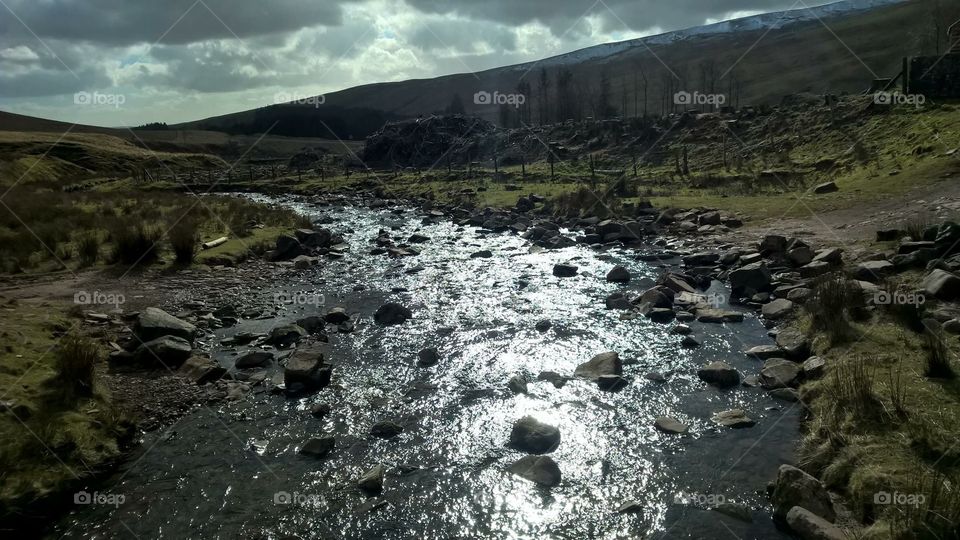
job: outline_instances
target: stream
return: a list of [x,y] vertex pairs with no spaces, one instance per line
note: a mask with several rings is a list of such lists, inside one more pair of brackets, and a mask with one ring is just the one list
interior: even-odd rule
[[[285,306],[275,318],[246,320],[201,339],[215,358],[231,369],[240,347],[221,344],[239,332],[265,333],[276,326],[341,305],[358,317],[354,333],[338,333],[335,325],[327,328],[334,371],[332,385],[307,397],[292,399],[257,388],[241,400],[200,407],[167,429],[145,434],[142,447],[105,481],[90,488],[114,503],[81,505],[51,526],[50,538],[325,538],[382,539],[789,538],[774,527],[764,490],[780,464],[794,462],[801,406],[771,398],[759,388],[716,389],[698,380],[695,369],[708,361],[725,360],[746,376],[758,373],[761,363],[742,354],[746,348],[772,342],[753,312],[739,324],[688,323],[702,347],[687,350],[669,330],[677,323],[659,324],[642,317],[622,320],[622,311],[604,309],[604,298],[618,289],[639,295],[676,261],[638,262],[635,251],[619,247],[599,250],[580,245],[552,252],[534,249],[521,236],[431,219],[415,209],[314,205],[300,200],[256,198],[289,204],[313,218],[331,218],[330,229],[343,235],[351,250],[339,260],[322,258],[319,266],[285,273],[285,279],[249,292],[257,301],[299,297],[300,303]],[[553,456],[562,471],[562,484],[548,490],[511,474],[505,469],[524,454],[506,446],[513,423],[527,414],[559,428],[563,439]],[[619,352],[630,385],[618,392],[605,392],[589,381],[571,380],[561,388],[536,378],[544,370],[572,376],[576,366],[605,351]],[[429,237],[416,256],[396,259],[369,253],[381,227],[399,241],[415,233]],[[413,310],[413,319],[400,326],[375,325],[372,313],[386,301],[397,301]],[[380,462],[388,467],[382,495],[370,498],[357,488],[356,478]],[[745,429],[722,428],[710,420],[714,412],[743,408],[758,425]],[[323,460],[297,454],[305,439],[333,434],[337,448]],[[652,426],[658,416],[672,416],[691,426],[688,435],[663,434]],[[392,419],[405,428],[399,436],[385,441],[369,436],[372,423]],[[710,509],[723,501],[749,507],[752,523]],[[606,282],[605,275],[617,263],[628,268],[634,279],[626,286]],[[436,367],[417,367],[417,352],[435,346],[441,358]],[[513,395],[506,382],[518,373],[530,379],[529,393]],[[554,263],[575,263],[580,272],[570,279],[552,276]],[[329,403],[331,413],[321,420],[309,413],[315,403]],[[626,501],[639,501],[643,512],[622,514],[616,511]],[[649,372],[672,373],[661,384],[643,377]],[[709,292],[725,296],[726,286],[715,281]],[[492,258],[470,258],[478,250],[491,250]],[[282,367],[274,366],[266,378],[282,377]],[[545,333],[534,328],[543,319],[552,323]]]

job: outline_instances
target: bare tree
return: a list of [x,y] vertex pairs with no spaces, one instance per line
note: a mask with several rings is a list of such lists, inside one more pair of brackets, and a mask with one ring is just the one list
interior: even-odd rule
[[545,68],[541,68],[539,79],[539,86],[538,91],[540,96],[539,111],[539,122],[541,126],[549,122],[549,94],[550,82],[548,74]]

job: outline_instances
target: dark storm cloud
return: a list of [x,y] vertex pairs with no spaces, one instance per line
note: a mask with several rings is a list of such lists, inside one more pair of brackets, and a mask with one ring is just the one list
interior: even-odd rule
[[125,45],[160,42],[170,44],[192,43],[211,39],[239,37],[244,38],[294,31],[306,27],[339,25],[342,21],[342,6],[353,0],[305,0],[5,0],[6,7],[0,7],[0,36],[30,36],[31,32],[43,39],[71,40],[112,45]]
[[[609,29],[632,30],[643,30],[656,27],[671,30],[700,25],[709,19],[719,18],[729,13],[740,11],[773,11],[804,7],[796,0],[550,0],[405,0],[408,4],[425,13],[440,14],[456,14],[467,18],[488,20],[510,25],[519,25],[536,21],[548,26],[556,36],[577,32],[577,23],[585,15],[592,15],[601,17]],[[805,0],[808,6],[825,3],[822,0]]]

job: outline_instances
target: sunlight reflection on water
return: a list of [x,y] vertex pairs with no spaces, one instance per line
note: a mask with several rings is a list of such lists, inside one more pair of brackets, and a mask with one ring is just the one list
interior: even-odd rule
[[[483,234],[445,222],[423,225],[412,211],[401,217],[358,208],[317,208],[297,203],[302,212],[337,216],[332,229],[345,232],[352,251],[343,259],[291,276],[276,288],[323,291],[329,302],[315,313],[340,304],[363,315],[353,335],[330,334],[336,367],[333,386],[301,402],[260,395],[219,409],[228,433],[205,412],[178,423],[177,436],[156,446],[113,488],[151,508],[132,506],[108,513],[88,508],[66,520],[80,529],[121,530],[120,520],[145,537],[179,537],[187,531],[225,536],[302,534],[352,538],[551,538],[714,537],[720,515],[674,502],[677,493],[718,493],[759,510],[753,524],[721,518],[740,537],[777,537],[763,510],[767,502],[757,494],[781,462],[790,458],[796,434],[796,413],[777,423],[785,407],[756,390],[716,391],[697,381],[695,366],[713,359],[725,359],[747,374],[758,367],[740,352],[746,347],[770,341],[755,317],[739,325],[691,325],[705,346],[695,351],[683,349],[669,327],[644,319],[620,320],[621,312],[604,310],[603,297],[625,287],[606,283],[603,276],[615,263],[627,266],[635,277],[628,291],[639,292],[662,271],[617,250],[601,254],[579,246],[554,252],[528,253],[528,244],[517,236]],[[507,473],[506,468],[523,454],[505,446],[513,421],[529,414],[560,429],[562,442],[552,455],[564,475],[561,485],[547,491]],[[571,375],[578,364],[607,349],[621,353],[630,385],[618,393],[599,392],[595,384],[573,379],[560,389],[536,377],[542,370]],[[392,235],[403,240],[415,231],[430,237],[418,257],[395,259],[367,254],[380,227],[399,218],[406,224]],[[389,465],[381,507],[368,507],[354,480],[377,462]],[[371,323],[371,313],[386,298],[413,308],[414,321],[384,329]],[[713,411],[742,407],[761,423],[751,430],[721,431],[708,420]],[[302,439],[324,433],[337,436],[337,450],[321,463],[294,455]],[[396,440],[380,441],[367,436],[372,422],[393,418],[406,428]],[[658,433],[651,422],[663,414],[691,424],[691,435],[679,437]],[[317,495],[305,506],[271,505],[272,494],[280,490]],[[429,369],[415,367],[417,351],[429,345],[438,347],[442,361]],[[244,321],[236,328],[217,332],[222,339],[241,331],[266,331],[279,321]],[[572,261],[581,268],[576,278],[560,279],[551,275],[554,263]],[[505,381],[519,373],[529,378],[529,395],[511,395]],[[333,404],[332,418],[320,422],[305,412],[317,401]],[[665,385],[645,380],[646,371],[678,371]],[[644,511],[636,516],[615,513],[629,499],[643,503]],[[176,495],[154,487],[172,475],[182,479]],[[210,513],[206,525],[187,518],[180,503],[189,502],[194,514]],[[733,469],[726,471],[762,436],[764,441]],[[539,320],[551,320],[553,327],[543,334],[533,327]],[[492,259],[470,258],[479,249],[491,249]],[[304,309],[280,317],[284,322],[312,312]],[[217,356],[229,365],[233,358],[223,350]],[[356,282],[369,287],[363,293],[352,291]]]

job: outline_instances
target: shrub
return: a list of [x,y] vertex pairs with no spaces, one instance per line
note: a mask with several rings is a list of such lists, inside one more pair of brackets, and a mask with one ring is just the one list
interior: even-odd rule
[[141,222],[133,227],[119,228],[113,231],[112,236],[114,241],[113,256],[113,261],[129,265],[148,264],[158,259],[158,248],[162,234],[160,230],[146,227]]
[[868,370],[864,360],[858,356],[846,361],[836,363],[830,373],[829,385],[836,413],[843,415],[852,412],[862,415],[872,415],[878,411],[878,400],[873,389],[872,375]]
[[96,263],[99,256],[100,241],[97,235],[91,232],[80,235],[76,240],[76,246],[78,255],[82,266],[90,266]]
[[200,236],[197,223],[192,220],[181,220],[172,227],[168,233],[168,238],[175,255],[175,259],[178,264],[190,264],[194,261],[200,241]]
[[945,344],[943,334],[941,328],[935,328],[927,327],[924,333],[926,354],[926,366],[925,375],[930,378],[953,379],[956,375],[951,365],[950,358],[950,352]]
[[905,232],[909,236],[915,241],[920,241],[924,239],[925,232],[931,225],[930,221],[925,217],[921,216],[917,216],[904,223],[903,227]]
[[823,277],[814,287],[813,293],[805,306],[811,317],[811,326],[813,331],[826,333],[832,344],[842,343],[853,336],[854,330],[847,316],[850,309],[862,303],[862,297],[858,297],[861,293],[850,286],[842,274],[837,273]]
[[89,339],[73,335],[69,335],[63,339],[56,356],[55,363],[57,390],[64,398],[75,399],[79,397],[92,397],[94,388],[94,376],[95,364],[99,357],[99,351],[97,345]]

